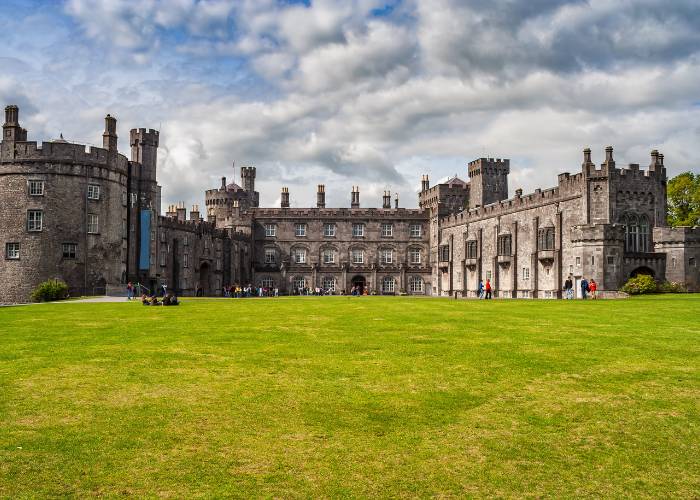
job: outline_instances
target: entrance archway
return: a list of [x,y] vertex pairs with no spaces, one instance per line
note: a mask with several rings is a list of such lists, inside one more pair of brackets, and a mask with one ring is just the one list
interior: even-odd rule
[[364,276],[356,276],[352,278],[351,283],[352,287],[356,287],[356,288],[361,296],[363,294],[366,287],[366,280]]
[[210,266],[208,262],[204,262],[200,264],[199,283],[199,295],[203,296],[207,296],[211,294],[210,277]]
[[634,278],[640,275],[648,275],[652,277],[653,278],[655,274],[653,270],[645,266],[644,266],[636,268],[634,271],[633,270],[630,274],[630,278]]

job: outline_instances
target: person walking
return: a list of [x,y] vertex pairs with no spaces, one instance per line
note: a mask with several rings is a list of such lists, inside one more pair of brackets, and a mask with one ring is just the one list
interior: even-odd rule
[[490,279],[488,279],[486,280],[485,289],[485,299],[491,299],[492,297],[492,288],[491,286]]
[[581,297],[583,300],[587,299],[587,294],[589,289],[589,285],[588,281],[584,278],[583,277],[580,284],[581,292]]
[[134,287],[132,283],[132,282],[129,281],[127,285],[127,298],[128,300],[132,300],[134,297]]
[[591,279],[590,283],[589,284],[589,289],[591,297],[593,300],[597,299],[597,284],[594,279]]
[[565,297],[568,301],[569,300],[573,298],[573,283],[572,278],[570,275],[566,280],[564,286],[565,293]]
[[477,290],[477,298],[479,299],[483,299],[484,295],[484,285],[482,280],[479,280],[479,282]]

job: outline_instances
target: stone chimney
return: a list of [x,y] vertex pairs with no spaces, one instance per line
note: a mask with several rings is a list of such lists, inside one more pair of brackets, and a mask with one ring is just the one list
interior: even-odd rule
[[608,145],[605,149],[605,165],[609,167],[614,167],[615,163],[613,156],[613,147]]
[[184,202],[180,202],[177,207],[176,209],[177,219],[179,222],[185,222],[186,220],[186,209],[184,205]]
[[226,188],[227,183],[227,179],[225,176],[221,178],[221,190],[225,190]]
[[174,219],[177,217],[177,214],[175,206],[175,205],[170,205],[169,204],[168,209],[166,213],[166,217]]
[[200,220],[200,216],[199,205],[193,205],[190,214],[190,220],[193,221],[197,222]]
[[386,209],[390,209],[391,207],[391,195],[390,191],[384,191],[383,198],[382,208]]
[[422,175],[421,182],[421,191],[423,192],[429,190],[430,185],[429,182],[429,177],[426,173],[425,175]]
[[354,186],[352,187],[351,196],[351,208],[359,208],[360,206],[360,197],[359,186]]
[[317,208],[325,208],[325,185],[318,185],[317,188]]
[[395,207],[393,208],[398,209],[399,207],[399,195],[397,192],[395,195]]
[[515,190],[515,197],[518,198],[522,197],[523,190],[521,189],[523,188],[519,188]]
[[105,118],[105,130],[103,134],[103,148],[111,152],[117,152],[117,142],[118,138],[116,132],[116,126],[117,120],[108,113]]
[[592,164],[591,155],[591,149],[586,147],[583,151],[583,166],[586,166]]
[[289,196],[289,192],[288,187],[282,187],[281,192],[281,205],[280,203],[281,208],[288,208],[290,207]]

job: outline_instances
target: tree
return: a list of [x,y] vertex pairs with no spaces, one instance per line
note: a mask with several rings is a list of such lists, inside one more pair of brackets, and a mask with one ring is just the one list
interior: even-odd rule
[[668,206],[668,223],[672,226],[693,226],[700,225],[700,174],[694,174],[691,172],[685,172],[675,177],[668,182],[667,190]]

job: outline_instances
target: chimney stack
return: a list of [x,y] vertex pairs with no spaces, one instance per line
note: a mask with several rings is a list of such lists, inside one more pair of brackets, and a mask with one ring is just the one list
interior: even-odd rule
[[395,195],[395,209],[398,209],[399,207],[399,195],[397,192]]
[[429,190],[429,177],[426,173],[425,175],[422,175],[421,182],[421,191],[423,192]]
[[360,197],[359,186],[354,186],[352,187],[351,196],[351,208],[359,208],[360,206]]
[[591,149],[586,147],[583,151],[583,157],[584,155],[583,164],[584,166],[592,164],[591,157]]
[[317,188],[317,208],[325,208],[325,185],[318,185]]
[[515,190],[515,194],[516,198],[518,198],[522,197],[523,190],[521,189],[523,188],[519,188]]
[[198,222],[200,219],[200,215],[199,206],[197,205],[193,205],[190,214],[190,220],[193,221]]
[[280,203],[281,208],[288,208],[290,207],[289,198],[289,192],[288,187],[282,187],[281,192],[281,205]]
[[179,222],[185,222],[186,220],[186,209],[184,205],[184,202],[180,202],[177,207],[176,209],[177,219]]
[[615,162],[613,156],[613,147],[608,145],[605,149],[605,165],[608,166],[614,166]]
[[391,207],[391,195],[390,191],[384,191],[382,208],[386,209],[390,209]]
[[227,180],[225,176],[221,178],[221,189],[224,190],[226,189]]
[[168,206],[168,209],[166,213],[166,217],[174,219],[177,217],[177,214],[175,205],[172,205],[172,204]]
[[109,114],[107,114],[105,118],[105,130],[103,134],[103,148],[111,152],[117,152],[117,140],[118,140],[116,132],[116,119]]

